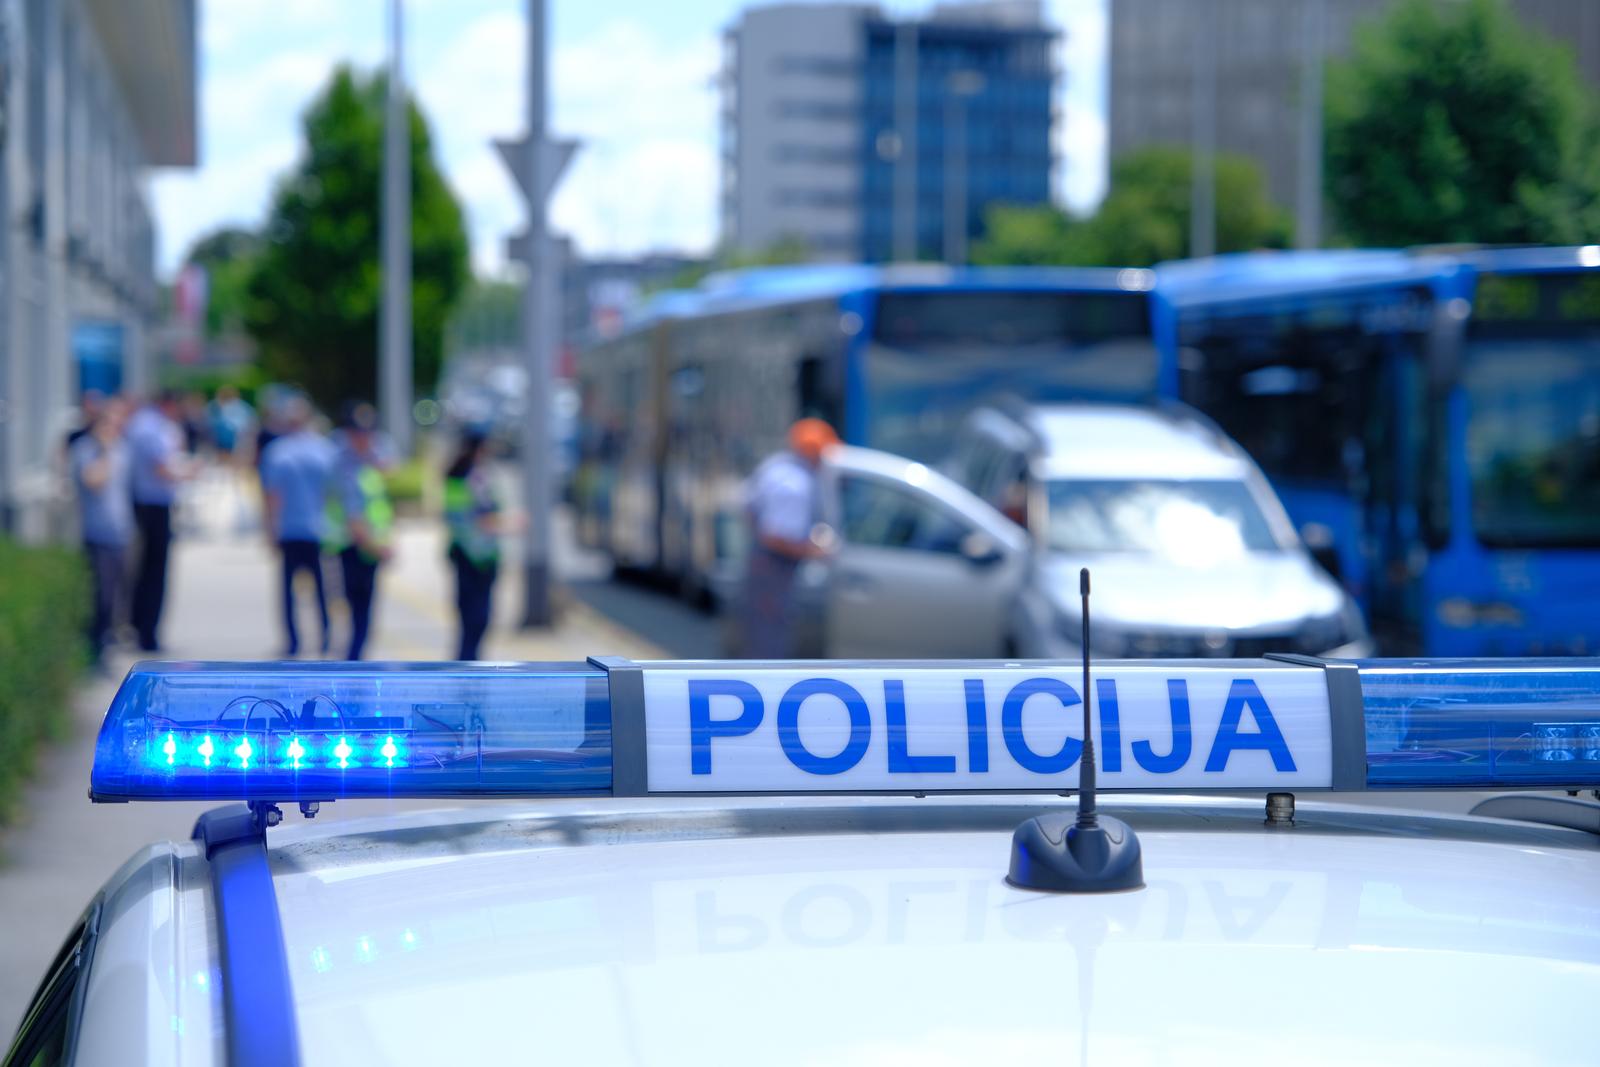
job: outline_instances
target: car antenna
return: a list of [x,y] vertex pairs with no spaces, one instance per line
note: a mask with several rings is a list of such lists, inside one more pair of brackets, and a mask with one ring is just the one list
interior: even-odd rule
[[1014,833],[1008,881],[1019,887],[1052,892],[1094,893],[1143,888],[1141,847],[1132,828],[1120,820],[1099,814],[1096,805],[1096,769],[1092,730],[1092,693],[1090,671],[1090,571],[1085,567],[1079,571],[1082,606],[1083,739],[1081,755],[1078,809],[1075,816],[1059,811],[1028,818]]

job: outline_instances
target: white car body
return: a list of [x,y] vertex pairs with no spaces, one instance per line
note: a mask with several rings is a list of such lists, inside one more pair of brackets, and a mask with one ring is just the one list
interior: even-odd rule
[[[1600,989],[1600,848],[1590,832],[1464,816],[1301,803],[1294,826],[1264,826],[1261,799],[1103,796],[1102,808],[1133,824],[1143,841],[1145,889],[1098,895],[1056,895],[1015,888],[1005,880],[1011,833],[1020,820],[1065,802],[1017,797],[682,799],[563,801],[274,828],[267,837],[304,1064],[612,1063],[931,1064],[1030,1062],[1242,1064],[1331,1063],[1571,1064],[1595,1059],[1591,1008]],[[188,842],[144,848],[107,885],[78,1025],[77,1064],[207,1064],[224,1060],[216,917],[204,851]]]

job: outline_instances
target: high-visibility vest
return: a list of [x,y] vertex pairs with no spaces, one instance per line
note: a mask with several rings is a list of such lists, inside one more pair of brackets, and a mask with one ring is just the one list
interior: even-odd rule
[[[382,474],[371,464],[362,464],[355,473],[355,481],[362,499],[362,517],[366,523],[373,541],[381,545],[389,542],[392,532],[394,514]],[[327,549],[331,552],[339,552],[353,543],[350,533],[342,495],[337,490],[327,498],[328,538]],[[369,562],[376,562],[376,558],[363,551]]]
[[451,546],[458,548],[475,564],[481,568],[488,568],[499,560],[499,542],[496,536],[483,530],[479,520],[498,511],[498,506],[492,495],[468,477],[448,477],[444,484],[444,511]]

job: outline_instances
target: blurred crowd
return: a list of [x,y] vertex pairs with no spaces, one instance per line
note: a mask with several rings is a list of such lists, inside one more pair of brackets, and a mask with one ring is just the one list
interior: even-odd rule
[[[180,487],[212,469],[246,480],[261,502],[262,526],[279,560],[283,642],[276,655],[289,659],[303,652],[296,599],[310,594],[319,624],[316,651],[325,657],[335,653],[329,599],[343,599],[349,628],[336,652],[344,659],[359,660],[368,642],[380,568],[393,557],[394,512],[385,475],[397,460],[368,403],[351,403],[331,422],[302,393],[284,388],[265,393],[261,415],[234,388],[224,385],[212,397],[168,391],[144,398],[85,393],[80,424],[63,441],[63,464],[75,494],[80,531],[93,584],[88,646],[97,665],[109,646],[128,639],[142,652],[158,654]],[[475,660],[489,624],[501,537],[511,525],[492,486],[488,436],[468,428],[444,478],[444,506],[460,626],[456,659]]]

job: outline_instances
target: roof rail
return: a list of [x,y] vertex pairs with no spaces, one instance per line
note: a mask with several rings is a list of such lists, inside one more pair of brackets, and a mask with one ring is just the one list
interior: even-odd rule
[[1600,803],[1573,797],[1562,797],[1533,794],[1509,794],[1486,798],[1471,809],[1470,815],[1504,819],[1569,828],[1600,835]]

